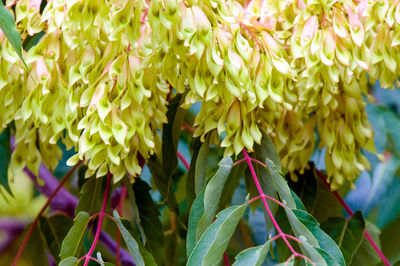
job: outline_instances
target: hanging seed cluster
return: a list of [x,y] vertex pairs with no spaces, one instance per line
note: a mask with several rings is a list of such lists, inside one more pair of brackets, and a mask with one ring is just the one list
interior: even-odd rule
[[39,12],[41,0],[22,0],[17,2],[14,15],[24,43],[41,36],[39,43],[23,55],[30,70],[29,74],[4,36],[0,33],[0,126],[2,130],[13,122],[15,127],[16,149],[12,157],[12,170],[17,171],[27,166],[37,173],[41,161],[54,169],[61,154],[57,144],[61,142],[78,152],[68,161],[72,165],[80,159],[89,162],[87,176],[101,176],[110,171],[117,182],[127,173],[134,177],[142,171],[137,159],[139,155],[147,159],[159,150],[162,125],[166,123],[167,99],[173,87],[179,94],[187,91],[183,106],[187,108],[197,102],[202,102],[201,109],[195,120],[195,136],[200,136],[203,141],[208,134],[211,142],[225,148],[225,155],[239,154],[244,147],[251,151],[255,143],[261,143],[262,130],[267,132],[273,140],[283,165],[291,172],[305,168],[315,148],[317,135],[319,139],[319,148],[326,148],[325,161],[330,182],[335,190],[347,181],[352,182],[360,172],[369,168],[369,162],[361,153],[361,148],[374,152],[373,132],[364,110],[368,79],[372,83],[379,80],[382,87],[393,89],[400,73],[400,1],[300,0],[268,0],[236,1],[208,0],[96,1],[59,0],[48,2],[43,11]]

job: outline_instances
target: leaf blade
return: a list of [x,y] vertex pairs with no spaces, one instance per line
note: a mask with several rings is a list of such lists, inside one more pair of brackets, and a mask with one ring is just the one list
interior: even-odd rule
[[188,229],[188,231],[186,239],[186,247],[187,257],[189,257],[197,242],[196,234],[197,232],[197,226],[204,212],[204,196],[205,190],[203,190],[196,198],[193,203],[189,214]]
[[77,216],[75,217],[73,225],[67,234],[62,243],[60,253],[61,261],[69,257],[74,257],[78,250],[81,246],[84,234],[85,234],[86,230],[88,224],[90,219],[90,215],[85,212],[79,212]]
[[234,262],[233,266],[261,266],[264,261],[266,256],[268,253],[270,246],[271,242],[267,241],[264,245],[261,245],[256,247],[248,248],[242,251],[235,257],[236,261]]
[[7,38],[9,42],[12,46],[26,67],[27,69],[27,66],[23,58],[22,53],[22,46],[21,37],[19,33],[16,29],[16,27],[14,19],[11,13],[7,10],[2,1],[0,1],[0,28]]
[[217,218],[214,222],[204,233],[194,248],[189,257],[187,264],[190,265],[214,265],[220,262],[223,254],[228,244],[228,242],[235,230],[239,221],[244,213],[247,203],[244,204],[230,207],[218,213]]
[[169,101],[167,114],[168,123],[164,124],[163,128],[162,143],[162,151],[163,169],[168,178],[175,172],[178,165],[177,152],[178,143],[181,130],[181,126],[183,121],[186,110],[181,107],[181,105],[183,102],[186,94],[178,94],[173,98]]
[[346,219],[341,217],[334,217],[327,220],[321,225],[325,232],[327,232],[335,241],[338,245],[342,252],[347,265],[351,264],[354,255],[357,251],[361,244],[365,230],[365,222],[361,212],[357,211],[350,217]]
[[219,202],[223,188],[232,168],[233,162],[230,157],[224,157],[219,163],[219,168],[215,175],[211,178],[209,182],[205,188],[204,199],[204,212],[202,217],[200,220],[197,228],[196,239],[199,239],[200,237],[212,222],[218,207]]
[[119,228],[125,242],[128,248],[129,252],[132,256],[136,265],[142,266],[143,265],[144,266],[145,264],[143,257],[139,250],[139,246],[138,243],[132,236],[122,223],[118,214],[114,209],[113,217],[117,220],[117,224]]
[[133,184],[133,188],[135,195],[136,204],[138,208],[139,214],[140,219],[142,227],[146,236],[146,246],[153,255],[160,265],[164,259],[164,254],[162,251],[164,240],[164,234],[161,223],[159,219],[160,213],[158,210],[158,206],[154,203],[149,193],[150,187],[147,183],[139,179]]
[[102,197],[103,199],[104,195],[102,188],[104,180],[104,176],[99,178],[91,178],[84,183],[80,192],[80,197],[77,206],[75,210],[75,214],[77,214],[81,211],[84,211],[90,214],[92,214],[100,211],[101,207]]
[[10,161],[11,155],[10,134],[10,130],[11,129],[7,128],[0,134],[0,156],[1,160],[0,161],[0,186],[3,186],[6,190],[6,191],[12,195],[12,192],[9,185],[8,178],[8,168]]
[[57,263],[61,262],[59,256],[61,247],[63,240],[72,226],[73,224],[72,219],[65,215],[57,214],[59,215],[54,215],[49,217],[45,216],[39,216],[39,227],[42,232],[47,244],[48,249]]

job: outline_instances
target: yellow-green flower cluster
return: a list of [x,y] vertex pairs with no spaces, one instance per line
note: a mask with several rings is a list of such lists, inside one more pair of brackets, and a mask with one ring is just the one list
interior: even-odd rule
[[[31,70],[31,78],[25,78],[20,86],[25,89],[24,94],[20,93],[22,101],[14,116],[16,131],[16,149],[13,154],[12,167],[15,171],[21,170],[26,164],[36,172],[42,159],[49,167],[55,167],[61,154],[57,142],[61,139],[68,148],[75,148],[78,152],[68,163],[73,164],[79,159],[87,161],[89,169],[86,176],[101,176],[110,171],[114,176],[114,181],[118,181],[127,173],[134,176],[140,173],[141,169],[138,162],[138,153],[146,159],[154,151],[158,136],[157,131],[166,120],[166,98],[170,90],[168,84],[148,68],[143,67],[141,52],[134,42],[140,35],[140,1],[129,1],[122,5],[116,3],[92,1],[51,1],[46,7],[40,20],[46,33],[39,43],[24,56]],[[15,88],[12,92],[19,92]]]
[[[346,179],[352,181],[360,172],[369,168],[369,162],[361,153],[361,147],[374,152],[374,147],[372,142],[373,132],[365,114],[362,93],[367,94],[366,73],[370,70],[371,62],[370,48],[366,41],[370,33],[364,23],[368,21],[361,16],[360,5],[344,1],[327,1],[323,3],[306,2],[298,1],[285,6],[281,10],[271,14],[270,21],[276,20],[271,27],[279,32],[279,36],[291,36],[285,39],[285,43],[290,47],[289,63],[296,73],[296,80],[295,85],[298,97],[298,106],[301,111],[309,115],[305,123],[316,125],[320,138],[320,147],[327,147],[325,161],[329,178],[333,177],[332,184],[335,189],[344,183]],[[293,17],[292,13],[296,14],[292,22],[278,23],[286,18]],[[308,142],[312,142],[313,130],[308,130]],[[309,158],[311,151],[300,154]],[[295,164],[296,168],[305,166],[303,164]],[[288,150],[293,144],[289,142]],[[290,166],[288,170],[293,170]]]
[[[369,168],[369,163],[361,153],[361,147],[374,152],[373,133],[365,113],[363,95],[367,94],[367,72],[371,77],[371,81],[376,79],[373,71],[379,74],[385,87],[392,87],[399,72],[389,61],[397,61],[396,56],[386,52],[387,58],[373,60],[373,51],[383,41],[370,29],[377,27],[385,28],[384,33],[395,35],[396,29],[391,32],[385,22],[390,7],[397,8],[397,2],[362,1],[358,3],[351,1],[249,1],[244,7],[237,2],[213,1],[201,1],[182,2],[160,1],[151,1],[149,9],[149,21],[153,34],[150,42],[153,48],[151,56],[160,63],[160,72],[172,85],[182,91],[185,85],[189,85],[190,91],[186,98],[186,105],[201,101],[202,106],[194,124],[198,127],[194,135],[204,137],[208,132],[216,143],[222,135],[221,146],[226,148],[226,154],[240,153],[243,148],[252,149],[254,142],[260,142],[261,127],[272,137],[284,165],[289,171],[302,170],[314,151],[316,128],[320,138],[320,148],[327,147],[326,158],[327,172],[334,188],[340,187],[346,180],[353,181],[359,172]],[[387,48],[393,45],[391,38],[386,38]],[[368,18],[372,16],[377,18],[372,24]],[[390,65],[392,74],[386,74]]]
[[369,168],[369,163],[361,152],[362,148],[374,152],[373,133],[364,109],[365,104],[363,96],[367,95],[367,73],[371,82],[380,81],[383,87],[393,88],[400,72],[400,1],[298,0],[254,0],[243,2],[216,0],[157,0],[95,1],[61,0],[48,2],[42,14],[38,11],[41,0],[22,0],[17,3],[15,15],[23,39],[43,30],[46,35],[24,56],[31,70],[31,77],[26,72],[4,37],[0,34],[1,47],[0,98],[3,110],[0,115],[1,128],[15,120],[16,150],[12,158],[16,169],[22,169],[26,158],[28,167],[37,170],[41,160],[54,168],[60,152],[56,143],[60,140],[79,153],[69,160],[69,164],[85,158],[89,168],[87,175],[102,175],[109,171],[119,180],[126,172],[134,176],[141,171],[137,158],[140,153],[145,159],[157,150],[159,132],[166,121],[167,97],[173,87],[179,94],[189,89],[184,102],[185,108],[196,102],[203,102],[195,121],[196,130],[194,134],[202,139],[208,134],[212,142],[225,148],[226,155],[239,154],[244,147],[251,151],[255,143],[260,143],[263,130],[271,136],[284,166],[291,172],[303,169],[314,151],[316,134],[320,137],[320,148],[327,147],[325,159],[329,180],[335,190],[347,181],[352,182],[359,172]]

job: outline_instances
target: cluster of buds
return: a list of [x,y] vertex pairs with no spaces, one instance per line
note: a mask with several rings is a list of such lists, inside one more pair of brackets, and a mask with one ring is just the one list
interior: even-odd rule
[[393,88],[400,71],[400,0],[366,1],[251,0],[245,3],[219,0],[155,0],[148,3],[142,0],[112,1],[84,1],[70,0],[50,1],[40,14],[41,0],[23,0],[18,2],[14,13],[23,39],[41,31],[46,33],[38,44],[25,55],[32,74],[26,72],[2,34],[0,40],[4,44],[1,51],[0,98],[6,111],[0,113],[1,128],[5,128],[11,121],[15,121],[17,148],[13,160],[20,170],[24,164],[18,160],[29,149],[28,167],[37,169],[41,160],[54,167],[60,154],[57,144],[60,140],[69,148],[76,148],[77,154],[68,162],[72,164],[79,159],[88,161],[88,176],[95,175],[100,176],[110,171],[118,181],[125,173],[135,176],[141,172],[137,159],[139,154],[145,158],[158,150],[159,132],[166,121],[167,97],[173,87],[179,94],[188,90],[183,106],[188,108],[192,103],[203,102],[195,120],[196,131],[194,135],[225,148],[225,155],[239,154],[244,147],[251,152],[255,143],[260,144],[263,131],[270,135],[282,160],[282,165],[291,172],[304,169],[314,150],[318,133],[320,148],[326,147],[325,161],[330,182],[334,190],[357,177],[360,171],[368,169],[369,163],[362,153],[362,148],[374,152],[373,133],[364,109],[368,74],[370,82],[380,80],[382,87]]

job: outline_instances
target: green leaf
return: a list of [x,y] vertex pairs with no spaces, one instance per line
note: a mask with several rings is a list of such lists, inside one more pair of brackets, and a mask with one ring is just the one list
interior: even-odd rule
[[204,198],[204,212],[198,224],[197,228],[196,239],[198,240],[204,232],[209,226],[212,222],[216,213],[223,188],[231,170],[233,162],[230,157],[224,157],[219,163],[219,168],[215,175],[211,178],[205,189]]
[[137,241],[135,239],[130,233],[126,227],[127,227],[131,226],[129,222],[123,224],[117,212],[114,210],[113,214],[115,219],[117,220],[117,224],[128,248],[129,253],[131,254],[136,265],[142,266],[147,265],[157,265],[154,260],[154,259],[148,251],[145,255],[145,248],[143,248],[143,246],[140,241],[141,240]]
[[261,266],[263,263],[269,251],[271,242],[267,241],[264,245],[261,245],[256,247],[248,248],[240,252],[235,258],[236,260],[233,266]]
[[[309,214],[305,211],[303,203],[299,199],[294,192],[290,189],[286,180],[280,172],[280,164],[274,148],[267,136],[263,138],[264,143],[258,147],[253,156],[260,161],[264,161],[267,169],[261,168],[258,163],[252,162],[256,169],[256,173],[259,181],[262,187],[263,192],[268,195],[277,198],[277,194],[285,206],[285,212],[290,225],[289,227],[298,238],[302,237],[306,244],[300,246],[303,254],[313,257],[316,263],[321,261],[325,264],[333,264],[344,265],[344,260],[340,250],[332,239],[320,229],[318,222]],[[285,247],[283,250],[286,254],[287,250]],[[266,227],[269,229],[270,225]],[[295,208],[300,208],[299,210]]]
[[181,241],[179,237],[178,230],[174,230],[172,233],[168,234],[165,236],[164,247],[165,253],[169,256],[165,256],[165,260],[163,262],[164,265],[179,265],[179,259],[183,257],[184,257],[184,255],[179,253],[180,245]]
[[[351,265],[357,266],[358,265],[378,265],[381,261],[380,257],[378,255],[364,235],[361,244],[358,249],[354,255],[352,260]],[[380,230],[373,224],[367,221],[365,222],[366,228],[366,229],[371,236],[373,240],[374,240],[378,247],[380,247]]]
[[[45,242],[44,237],[42,233],[38,227],[35,227],[33,230],[31,235],[26,245],[25,250],[25,255],[33,265],[41,265],[45,266],[48,265],[48,259],[45,252],[46,248],[45,247]],[[29,228],[29,225],[28,227],[25,228]]]
[[282,201],[285,201],[287,206],[290,208],[295,208],[296,204],[291,192],[291,191],[286,180],[276,167],[273,161],[268,158],[265,159],[265,164],[267,165],[272,178],[273,184],[271,185],[274,185]]
[[101,266],[115,266],[115,264],[108,262],[104,262],[103,258],[102,257],[100,252],[97,252],[97,258],[100,263]]
[[221,160],[219,164],[219,168],[215,175],[212,177],[207,185],[200,193],[192,205],[189,216],[187,240],[186,244],[187,246],[187,255],[189,255],[196,244],[204,232],[209,226],[212,222],[218,207],[220,197],[225,183],[229,175],[233,162],[230,157],[226,157]]
[[319,247],[319,245],[318,241],[312,233],[308,229],[299,219],[296,213],[301,217],[302,216],[307,217],[302,219],[310,218],[310,216],[301,215],[301,216],[298,214],[305,211],[296,210],[296,209],[285,208],[286,213],[292,229],[294,233],[297,237],[302,236],[306,238],[308,243],[313,246]]
[[[301,223],[306,226],[306,227],[313,235],[318,242],[318,244],[321,249],[319,251],[318,247],[314,246],[320,254],[322,250],[327,253],[324,257],[332,257],[333,261],[340,265],[345,265],[345,261],[342,253],[340,249],[336,244],[334,240],[326,233],[322,230],[317,220],[304,210],[297,210],[292,210],[294,214]],[[327,263],[330,265],[332,264]]]
[[235,192],[238,187],[239,187],[241,178],[245,176],[246,166],[245,164],[239,164],[232,168],[228,178],[229,182],[225,182],[225,184],[223,188],[219,202],[219,209],[223,209],[228,206],[231,202],[233,198]]
[[238,223],[245,211],[247,205],[247,201],[244,205],[233,206],[226,209],[217,214],[217,218],[205,232],[196,245],[190,255],[188,260],[187,265],[217,265],[222,259],[223,254],[238,224]]
[[12,195],[12,193],[9,186],[8,177],[8,168],[10,161],[11,154],[10,139],[10,130],[8,126],[0,135],[0,159],[1,157],[0,164],[0,186],[3,186],[6,190],[8,192]]
[[295,264],[295,260],[296,259],[292,258],[288,261],[286,261],[282,263],[277,264],[274,266],[294,266]]
[[24,50],[27,51],[28,51],[33,47],[38,44],[41,39],[45,34],[45,33],[46,32],[42,31],[38,33],[33,35],[33,36],[28,35],[24,41],[22,45]]
[[[273,182],[269,171],[260,165],[253,162],[254,169],[260,183],[262,190],[265,194],[274,198],[278,198],[278,194],[275,186],[272,184]],[[246,188],[250,195],[250,198],[253,198],[259,196],[259,193],[254,182],[252,175],[247,167],[245,179]],[[267,203],[273,215],[278,211],[278,205],[268,200]],[[270,220],[266,216],[267,230],[268,232],[273,226]],[[260,157],[255,153],[251,154],[252,157],[261,161],[263,161],[266,159]],[[251,203],[250,207],[254,210],[253,208],[257,208],[257,205]]]
[[23,58],[22,53],[22,49],[21,38],[19,33],[16,29],[15,23],[14,19],[12,15],[5,7],[2,1],[0,1],[0,28],[18,55],[27,68],[27,66]]
[[140,235],[137,229],[137,228],[134,227],[130,221],[126,220],[121,220],[121,223],[136,241],[136,239],[140,241],[137,241],[137,242],[140,254],[142,255],[144,261],[146,266],[149,265],[157,265],[153,256],[152,253],[151,254],[142,243],[140,240]]
[[147,239],[146,240],[146,235],[143,228],[140,217],[139,210],[139,209],[136,203],[136,199],[135,194],[133,190],[133,187],[128,178],[129,177],[125,177],[123,180],[125,186],[127,190],[132,209],[133,213],[133,215],[134,225],[137,227],[140,234],[141,240],[142,238],[143,243],[146,243]]
[[177,167],[178,163],[177,154],[177,150],[181,129],[182,124],[186,110],[181,107],[182,102],[183,103],[186,93],[184,94],[179,94],[170,100],[168,107],[167,115],[168,123],[164,124],[163,128],[162,143],[162,150],[163,170],[167,177],[171,177],[175,171]]
[[59,266],[73,266],[77,265],[78,259],[74,257],[68,257],[64,259],[60,262]]
[[362,242],[363,236],[366,228],[364,219],[362,213],[358,210],[354,215],[346,219],[341,217],[336,217],[330,218],[324,222],[321,226],[325,232],[327,232],[335,241],[341,249],[347,265],[351,264],[354,254],[356,253]]
[[[287,182],[280,172],[281,168],[279,158],[273,145],[268,135],[264,131],[263,134],[261,145],[255,144],[254,147],[254,153],[251,154],[251,157],[265,163],[268,169],[255,162],[252,163],[264,194],[275,198],[279,195],[281,199],[286,201],[287,205],[293,209],[296,205],[289,188]],[[252,177],[249,170],[246,173],[246,186],[251,198],[255,197],[259,195]],[[279,205],[268,201],[267,203],[272,213],[275,214]],[[269,219],[266,216],[267,230],[271,229],[273,226]]]
[[299,197],[297,196],[295,192],[294,193],[292,189],[291,191],[292,197],[293,197],[296,205],[296,209],[303,210],[303,211],[307,211],[303,203]]
[[262,158],[261,162],[262,161],[263,161],[267,158],[269,158],[273,163],[278,172],[282,171],[280,160],[273,143],[268,134],[263,131],[262,130],[262,134],[261,145],[256,144],[254,147],[254,153],[258,155],[256,156]]
[[148,166],[152,174],[152,179],[157,187],[163,199],[163,203],[165,202],[169,209],[174,212],[178,214],[179,210],[176,198],[174,193],[172,192],[173,182],[172,176],[167,176],[163,169],[161,164],[156,155],[150,157],[148,162]]
[[[286,207],[285,210],[292,229],[296,237],[300,239],[304,243],[300,247],[303,254],[309,256],[317,264],[321,259],[327,264],[332,261],[334,265],[345,265],[344,262],[343,257],[339,249],[336,245],[334,241],[321,230],[319,229],[319,225],[317,221],[310,215],[306,211],[293,209],[290,209]],[[322,244],[327,250],[322,249],[321,245]]]
[[197,235],[197,227],[201,218],[202,218],[204,211],[204,198],[205,190],[203,190],[196,198],[193,203],[190,211],[188,223],[188,230],[186,240],[186,249],[187,257],[189,257],[197,242],[196,233]]
[[90,178],[84,183],[80,192],[80,196],[78,204],[75,210],[75,215],[82,211],[86,212],[90,214],[96,213],[101,210],[102,200],[104,196],[103,185],[105,178],[101,177],[99,178]]
[[38,225],[46,241],[48,249],[57,263],[61,262],[59,256],[61,247],[63,240],[72,226],[73,222],[71,218],[65,215],[57,214],[59,215],[54,215],[49,217],[45,216],[40,216]]
[[148,162],[148,165],[152,174],[154,182],[155,183],[168,207],[177,214],[179,214],[179,210],[175,195],[172,193],[173,181],[172,176],[175,172],[178,165],[177,154],[177,150],[182,124],[186,110],[180,107],[183,102],[186,94],[186,93],[182,94],[178,94],[169,102],[167,114],[168,123],[163,125],[162,146],[162,161],[156,155],[152,156]]
[[[314,169],[314,165],[312,164],[310,169],[306,170],[302,175],[297,173],[298,181],[294,182],[288,178],[288,184],[290,188],[294,191],[301,200],[308,213],[310,213],[317,221],[321,222],[325,220],[330,217],[337,217],[341,216],[342,212],[342,208],[340,204],[329,189],[315,174]],[[325,207],[329,205],[329,208]]]
[[287,178],[289,186],[296,194],[301,200],[308,212],[309,211],[312,215],[311,211],[313,208],[318,192],[318,185],[317,180],[314,176],[312,170],[306,169],[302,175],[298,173],[296,173],[298,180],[295,182],[291,180],[293,179]]
[[157,262],[161,265],[164,258],[164,254],[162,249],[164,240],[164,234],[161,223],[159,218],[160,214],[158,210],[158,206],[154,203],[149,193],[150,187],[147,183],[139,179],[137,179],[133,185],[133,189],[135,193],[136,203],[139,213],[140,219],[144,232],[146,236],[146,246],[149,251],[153,254]]
[[136,265],[145,265],[144,262],[143,258],[139,251],[139,248],[138,243],[132,236],[122,223],[118,214],[114,209],[114,217],[117,221],[117,224],[123,237],[128,248],[129,252],[132,256],[134,260]]
[[[294,235],[292,228],[285,211],[284,208],[279,208],[275,216],[276,220],[283,232],[288,233],[286,234]],[[277,261],[281,261],[279,262],[285,261],[288,257],[292,255],[292,254],[287,245],[282,239],[283,238],[278,238],[276,241],[276,245]]]
[[324,256],[321,255],[321,253],[326,253],[323,255],[327,255],[330,256],[328,254],[317,247],[311,245],[308,241],[304,236],[300,235],[299,238],[302,243],[301,248],[305,250],[307,252],[303,252],[307,257],[311,259],[315,265],[338,265],[333,263],[332,264],[333,260],[332,259],[328,257],[328,261],[325,260]]
[[[400,216],[384,228],[382,230],[381,234],[374,237],[376,238],[376,237],[380,238],[382,245],[382,250],[387,257],[392,261],[396,261],[396,260],[400,259],[400,241],[393,241],[393,239],[400,239]],[[370,235],[373,237],[372,232],[369,231]],[[367,226],[371,223],[367,222]],[[359,250],[359,252],[363,245],[363,243]]]
[[189,170],[187,174],[186,181],[186,192],[188,204],[189,208],[190,208],[196,196],[195,189],[195,175],[198,155],[201,147],[202,147],[203,143],[200,141],[200,137],[196,138],[195,138],[191,144],[191,149],[193,153],[192,156]]
[[[333,261],[340,265],[345,265],[345,261],[342,253],[340,249],[335,242],[327,233],[323,231],[316,219],[304,210],[300,210],[294,209],[293,212],[298,219],[313,235],[316,238],[321,249],[327,253],[327,257],[332,257]],[[317,250],[321,253],[318,249]],[[327,263],[330,265],[332,264]]]
[[206,182],[206,174],[207,170],[208,156],[209,150],[208,137],[207,140],[202,144],[200,149],[195,163],[196,164],[195,169],[194,178],[195,188],[195,192],[197,196],[205,186]]
[[72,257],[76,255],[80,249],[82,245],[84,234],[85,236],[86,229],[90,219],[90,215],[85,212],[79,212],[75,218],[73,225],[64,239],[64,241],[62,242],[60,254],[61,260],[63,260],[68,257]]

